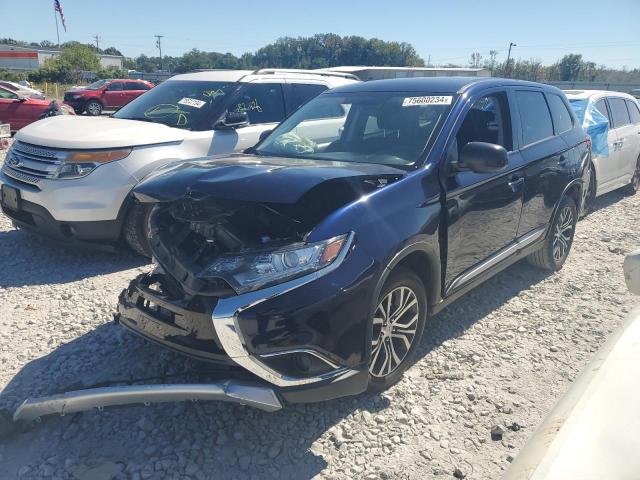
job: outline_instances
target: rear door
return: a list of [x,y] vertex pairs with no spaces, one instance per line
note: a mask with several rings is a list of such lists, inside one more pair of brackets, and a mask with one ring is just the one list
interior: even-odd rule
[[[520,136],[520,151],[526,163],[525,175],[526,179],[522,214],[517,233],[518,238],[534,232],[542,234],[548,225],[554,210],[568,182],[566,172],[567,166],[576,160],[569,152],[569,147],[561,134],[565,127],[558,121],[554,124],[547,98],[542,90],[517,88],[514,92],[515,102],[517,106]],[[550,99],[557,106],[557,99]],[[557,97],[562,101],[562,97]]]
[[130,102],[134,99],[146,92],[147,89],[145,89],[141,86],[144,85],[140,82],[130,81],[132,82],[124,82],[123,99],[123,106]]
[[[489,267],[490,257],[514,242],[522,209],[522,198],[524,182],[524,161],[514,145],[512,120],[513,114],[506,90],[497,90],[486,94],[474,102],[466,113],[447,149],[446,172],[445,180],[448,236],[446,278],[446,288],[451,292],[474,278],[474,272],[480,273]],[[509,161],[506,170],[495,173],[477,173],[457,167],[459,155],[464,145],[473,140],[501,145],[509,152]]]
[[102,96],[104,107],[113,108],[119,108],[124,106],[123,82],[115,81],[109,84],[104,91]]
[[617,137],[617,141],[615,145],[613,159],[615,186],[611,187],[616,188],[628,183],[636,163],[637,156],[635,156],[635,145],[637,133],[637,128],[632,124],[627,106],[624,98],[611,96],[607,99],[611,110],[613,125]]

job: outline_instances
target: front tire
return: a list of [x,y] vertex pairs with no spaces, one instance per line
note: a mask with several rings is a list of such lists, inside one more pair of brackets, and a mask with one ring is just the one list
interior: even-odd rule
[[554,218],[549,232],[542,247],[537,251],[527,257],[528,262],[536,267],[549,271],[557,271],[561,269],[569,254],[573,241],[577,219],[577,205],[575,200],[571,197],[565,196],[561,201]]
[[148,221],[151,210],[150,206],[145,205],[135,202],[128,210],[123,226],[123,237],[131,249],[139,255],[150,258],[152,254],[149,242],[148,233]]
[[398,382],[407,368],[411,365],[424,330],[427,317],[427,299],[424,285],[418,276],[410,270],[403,268],[399,268],[391,273],[380,294],[372,320],[373,326],[368,392],[375,392],[383,391]]
[[99,116],[102,112],[103,107],[101,103],[95,100],[91,100],[86,104],[85,109],[86,113],[91,116]]

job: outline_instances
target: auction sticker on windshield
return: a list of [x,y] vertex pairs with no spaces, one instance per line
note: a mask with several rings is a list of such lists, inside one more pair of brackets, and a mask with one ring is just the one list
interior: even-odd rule
[[200,108],[204,106],[207,102],[200,100],[199,100],[186,97],[181,99],[181,100],[177,102],[179,104],[196,108]]
[[421,96],[417,97],[408,97],[404,98],[402,105],[404,107],[408,106],[431,105],[450,105],[452,101],[452,96]]

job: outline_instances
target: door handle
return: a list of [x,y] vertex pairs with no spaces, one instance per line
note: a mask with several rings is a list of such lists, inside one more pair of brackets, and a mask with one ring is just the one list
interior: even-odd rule
[[512,191],[515,193],[519,190],[524,183],[525,179],[522,177],[518,177],[514,176],[508,184]]
[[564,154],[560,155],[560,156],[558,160],[559,163],[562,163],[566,161],[567,159],[567,157]]

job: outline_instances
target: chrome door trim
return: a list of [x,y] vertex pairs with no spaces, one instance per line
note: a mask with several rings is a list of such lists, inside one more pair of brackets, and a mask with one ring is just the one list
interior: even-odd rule
[[547,226],[541,226],[526,234],[521,237],[470,269],[459,275],[450,285],[446,290],[445,295],[448,295],[471,281],[479,275],[496,265],[518,251],[530,245],[543,236]]

